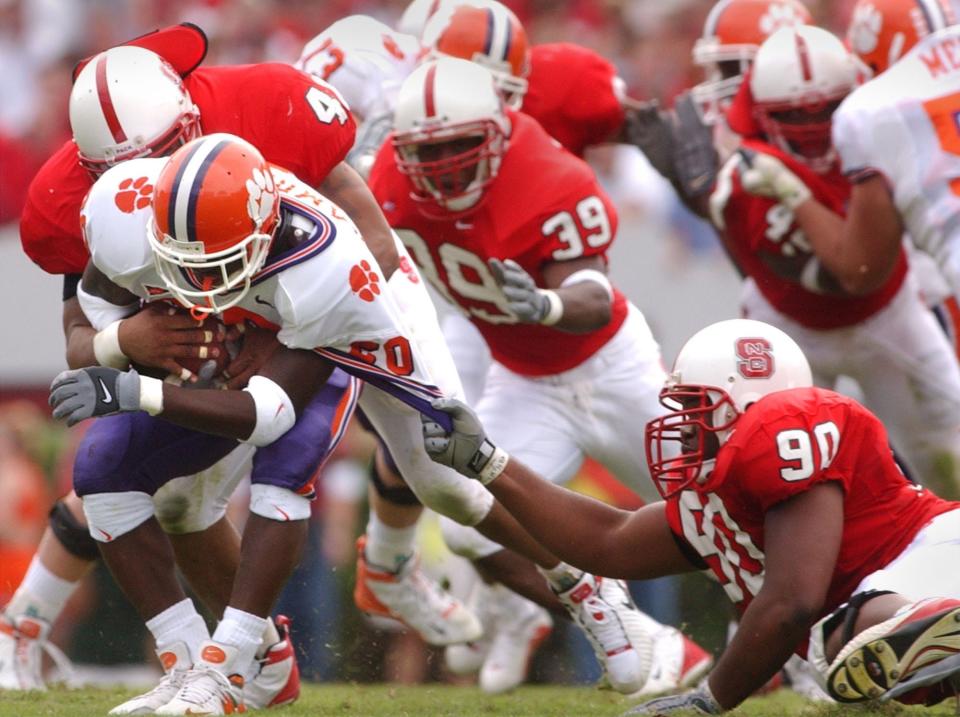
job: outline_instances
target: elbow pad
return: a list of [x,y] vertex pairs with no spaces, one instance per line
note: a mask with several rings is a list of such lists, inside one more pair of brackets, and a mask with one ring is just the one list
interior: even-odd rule
[[244,390],[254,398],[256,413],[256,423],[250,436],[241,442],[261,447],[271,444],[289,430],[296,422],[295,410],[289,396],[280,386],[270,379],[263,376],[254,375]]

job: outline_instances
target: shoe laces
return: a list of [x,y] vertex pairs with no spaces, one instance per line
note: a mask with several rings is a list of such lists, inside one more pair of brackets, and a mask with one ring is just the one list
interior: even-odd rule
[[197,664],[183,676],[183,683],[178,694],[177,698],[186,702],[196,704],[203,704],[213,698],[218,698],[221,693],[225,691],[230,692],[232,686],[227,676],[215,668],[202,664]]
[[606,655],[630,647],[630,643],[623,625],[614,608],[598,595],[593,595],[584,600],[581,604],[580,617],[579,621],[587,634]]

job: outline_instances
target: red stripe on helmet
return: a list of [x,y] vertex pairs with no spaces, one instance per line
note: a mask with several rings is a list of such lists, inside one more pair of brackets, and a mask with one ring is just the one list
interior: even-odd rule
[[425,111],[428,118],[436,116],[435,97],[434,99],[435,89],[436,64],[432,64],[429,68],[426,75],[424,91]]
[[102,55],[96,65],[96,84],[98,97],[104,117],[114,140],[118,143],[126,142],[127,138],[120,123],[110,95],[106,71],[107,55]]
[[809,51],[805,38],[800,33],[795,33],[798,54],[804,82],[809,82],[813,80],[813,74]]

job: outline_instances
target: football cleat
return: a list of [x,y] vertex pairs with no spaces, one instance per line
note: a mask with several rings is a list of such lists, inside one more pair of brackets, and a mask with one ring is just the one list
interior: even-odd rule
[[58,671],[62,680],[69,685],[74,682],[73,668],[69,660],[61,650],[47,639],[51,626],[47,621],[35,617],[21,616],[11,619],[0,612],[0,690],[46,690],[46,684],[43,677],[43,653],[49,655]]
[[532,656],[543,641],[549,636],[553,626],[553,620],[544,608],[501,585],[495,585],[492,590],[493,622],[488,650],[480,670],[479,685],[483,691],[492,694],[502,693],[516,688],[525,681]]
[[365,536],[361,536],[357,541],[358,561],[354,598],[357,607],[367,614],[392,618],[400,621],[418,633],[427,643],[440,646],[476,640],[483,634],[483,627],[476,615],[421,571],[416,556],[406,561],[397,572],[378,571],[367,564],[364,553]]
[[110,710],[109,715],[140,715],[153,714],[160,708],[167,704],[176,696],[183,685],[184,679],[192,664],[187,645],[182,642],[177,642],[168,649],[157,653],[165,673],[158,684],[151,690],[127,701]]
[[584,631],[604,669],[606,678],[612,688],[624,694],[636,693],[646,682],[651,669],[653,654],[653,643],[643,624],[644,616],[637,608],[623,581],[603,578],[584,573],[574,586],[557,595],[575,622]]
[[243,696],[244,679],[240,672],[241,665],[237,665],[237,648],[211,641],[202,643],[200,651],[201,657],[185,675],[180,689],[170,701],[156,710],[155,714],[168,715],[231,715],[247,712]]
[[453,674],[463,676],[478,674],[489,651],[494,630],[495,611],[493,607],[495,603],[492,586],[477,578],[464,604],[480,619],[483,629],[483,635],[477,640],[447,646],[444,651],[445,666]]
[[286,705],[296,701],[300,693],[300,676],[295,651],[292,644],[289,627],[290,619],[285,616],[277,616],[274,620],[281,639],[271,647],[263,657],[257,660],[259,672],[245,684],[243,693],[246,706],[251,709],[261,709]]
[[[841,651],[831,664],[827,679],[827,688],[829,695],[839,702],[849,703],[881,698],[900,683],[905,682],[921,669],[960,654],[960,600],[947,598],[931,598],[914,603],[907,612],[867,629],[852,639]],[[899,701],[912,701],[901,695]]]
[[709,670],[713,663],[713,658],[709,653],[673,626],[664,625],[651,635],[653,642],[653,660],[650,674],[644,686],[632,696],[638,697],[657,694],[694,686]]
[[816,674],[815,668],[807,661],[797,655],[792,655],[785,664],[781,672],[784,685],[794,692],[809,700],[817,702],[829,702],[833,701],[822,688]]

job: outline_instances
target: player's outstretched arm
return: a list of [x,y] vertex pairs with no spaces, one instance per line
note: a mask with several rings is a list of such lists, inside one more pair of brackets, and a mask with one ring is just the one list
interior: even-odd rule
[[433,460],[451,467],[464,475],[484,482],[498,500],[536,540],[562,560],[587,571],[610,577],[633,579],[647,579],[696,569],[682,554],[671,534],[666,519],[663,503],[652,504],[633,512],[618,509],[548,482],[492,444],[475,414],[463,403],[454,399],[440,399],[432,403],[433,407],[450,415],[453,427],[450,433],[429,418],[423,417],[425,448]]

